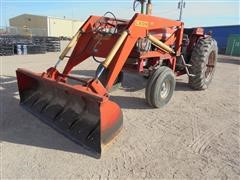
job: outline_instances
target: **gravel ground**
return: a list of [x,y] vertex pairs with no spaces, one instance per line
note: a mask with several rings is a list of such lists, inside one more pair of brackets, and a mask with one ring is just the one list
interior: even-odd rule
[[[18,105],[19,99],[15,75],[15,70],[20,66],[38,72],[43,71],[55,63],[58,54],[50,53],[43,55],[33,55],[23,56],[1,57],[1,79],[0,92],[1,96],[0,103],[1,108],[0,129],[0,168],[0,178],[74,178],[122,178],[162,178],[211,179],[215,178],[226,179],[239,179],[240,173],[240,150],[239,145],[240,141],[239,130],[239,106],[240,102],[239,93],[239,71],[240,59],[220,55],[215,76],[210,88],[205,91],[193,91],[188,86],[186,76],[178,77],[175,94],[169,104],[161,109],[151,109],[144,101],[144,87],[147,81],[142,77],[130,74],[125,74],[123,88],[112,92],[112,99],[121,106],[124,114],[124,127],[118,137],[104,151],[100,160],[87,156],[84,150],[55,131],[24,110]],[[77,67],[75,73],[79,73],[79,69],[83,69],[82,74],[91,75],[96,66],[91,59]]]

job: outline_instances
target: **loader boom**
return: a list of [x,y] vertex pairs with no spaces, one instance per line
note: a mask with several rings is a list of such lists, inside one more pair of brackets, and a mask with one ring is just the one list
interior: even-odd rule
[[[160,39],[158,45],[161,44],[162,48],[158,46],[157,51],[151,51],[140,54],[138,58],[144,60],[145,58],[142,59],[141,56],[151,58],[155,58],[159,57],[168,58],[173,69],[176,63],[176,58],[175,54],[168,54],[170,47],[171,46],[175,46],[174,50],[170,50],[176,52],[176,56],[181,53],[181,49],[182,37],[184,25],[182,22],[170,20],[162,18],[140,14],[137,13],[132,19],[131,21],[127,21],[119,20],[117,26],[121,27],[118,33],[110,35],[108,34],[104,35],[94,34],[91,29],[94,23],[99,17],[95,16],[91,16],[85,24],[81,27],[82,34],[79,38],[74,50],[63,72],[64,76],[65,75],[69,74],[72,69],[77,65],[89,57],[93,56],[97,57],[106,58],[106,59],[103,63],[106,69],[109,65],[109,75],[105,89],[110,90],[113,84],[128,58],[133,51],[136,43],[139,39],[148,38],[151,42],[153,39],[155,34],[157,34],[159,30],[163,30],[167,27],[173,28],[173,32],[169,38],[164,40],[164,44]],[[98,40],[102,40],[101,45],[97,46],[97,51],[92,49]],[[124,41],[118,42],[122,32],[125,34]],[[119,46],[116,48],[114,47]]]

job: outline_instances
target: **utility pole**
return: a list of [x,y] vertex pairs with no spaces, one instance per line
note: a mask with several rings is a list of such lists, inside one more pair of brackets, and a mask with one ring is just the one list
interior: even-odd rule
[[178,4],[178,9],[180,9],[179,20],[180,22],[182,19],[183,9],[185,8],[186,4],[184,0],[180,0],[180,2]]

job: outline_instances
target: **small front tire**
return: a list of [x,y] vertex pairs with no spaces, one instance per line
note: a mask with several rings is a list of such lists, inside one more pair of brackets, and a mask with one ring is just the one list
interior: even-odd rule
[[170,100],[173,94],[175,87],[176,83],[175,76],[173,72],[169,67],[163,66],[162,66],[153,73],[148,82],[147,85],[146,89],[145,94],[146,99],[149,105],[156,108],[160,108],[167,104]]

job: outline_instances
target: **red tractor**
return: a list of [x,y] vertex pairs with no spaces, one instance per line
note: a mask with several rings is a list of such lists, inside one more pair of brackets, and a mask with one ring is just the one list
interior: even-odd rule
[[[189,85],[194,89],[199,90],[203,90],[207,88],[211,82],[214,74],[218,51],[216,42],[211,36],[206,34],[202,28],[190,29],[184,29],[184,22],[151,16],[151,1],[149,0],[147,4],[147,13],[144,15],[144,9],[145,1],[141,0],[141,5],[142,13],[137,13],[129,20],[117,19],[113,13],[107,12],[103,17],[95,16],[90,16],[76,34],[62,53],[56,65],[50,68],[46,72],[40,73],[36,73],[22,69],[17,69],[17,75],[20,98],[20,104],[42,120],[77,143],[92,151],[98,157],[100,157],[101,151],[101,143],[106,144],[120,131],[123,123],[123,118],[121,108],[115,103],[109,99],[109,93],[112,87],[121,81],[123,71],[134,72],[148,77],[148,81],[145,93],[148,104],[155,108],[159,108],[167,104],[173,95],[176,83],[175,77],[186,74],[189,76]],[[100,64],[96,71],[96,76],[89,79],[82,79],[70,75],[71,70],[76,66],[91,57]],[[57,71],[57,65],[65,58],[69,58],[63,72]],[[66,55],[75,44],[75,46],[70,56]],[[77,83],[71,84],[69,80],[73,80]],[[104,57],[103,61],[97,60]]]

